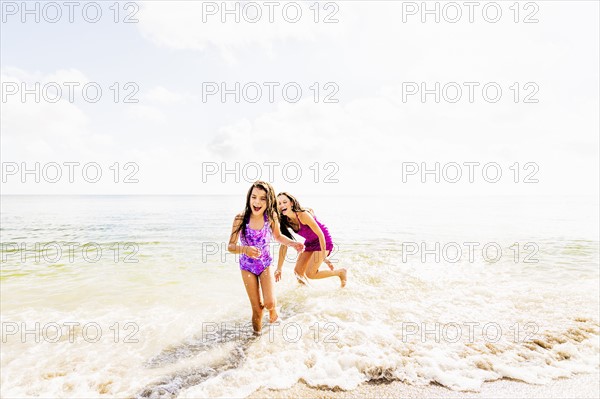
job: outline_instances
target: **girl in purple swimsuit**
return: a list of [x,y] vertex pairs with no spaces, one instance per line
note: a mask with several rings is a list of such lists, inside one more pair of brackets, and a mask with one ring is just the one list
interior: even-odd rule
[[[262,329],[262,322],[263,308],[267,308],[270,314],[270,323],[277,321],[276,302],[273,287],[273,276],[270,266],[272,259],[269,246],[272,237],[281,244],[294,247],[297,251],[302,252],[304,246],[285,237],[280,232],[278,215],[274,190],[270,184],[262,181],[257,181],[252,185],[247,194],[245,210],[235,217],[227,251],[240,255],[240,266],[242,277],[252,308],[252,323],[255,333],[259,333]],[[262,289],[263,302],[261,301],[259,287]],[[241,245],[237,244],[241,233]]]
[[[305,251],[299,255],[295,268],[296,276],[301,283],[307,278],[318,279],[335,276],[340,278],[342,287],[346,286],[347,272],[345,268],[334,269],[333,265],[327,258],[333,248],[331,236],[326,226],[317,220],[312,209],[305,209],[301,207],[297,199],[289,193],[283,192],[277,196],[278,206],[281,215],[280,226],[281,232],[286,236],[293,239],[290,229],[305,239]],[[276,281],[280,281],[283,263],[287,252],[287,247],[280,247],[278,265],[275,275]],[[329,266],[330,270],[319,270],[320,265],[324,262]]]

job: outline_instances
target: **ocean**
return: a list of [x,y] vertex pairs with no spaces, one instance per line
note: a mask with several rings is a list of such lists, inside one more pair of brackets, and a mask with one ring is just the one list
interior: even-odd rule
[[413,385],[439,384],[453,390],[478,390],[484,382],[507,378],[540,385],[560,378],[599,371],[599,206],[597,198],[563,196],[549,197],[488,197],[298,196],[331,231],[335,247],[331,259],[335,266],[349,269],[347,287],[341,288],[337,277],[311,281],[310,287],[299,285],[292,276],[296,251],[289,249],[282,280],[275,285],[280,322],[264,326],[261,337],[252,336],[249,326],[251,311],[235,255],[226,252],[234,215],[244,208],[245,195],[235,196],[1,196],[1,397],[164,397],[168,398],[245,397],[261,388],[286,389],[300,382],[319,389],[352,390],[365,382],[400,381]]

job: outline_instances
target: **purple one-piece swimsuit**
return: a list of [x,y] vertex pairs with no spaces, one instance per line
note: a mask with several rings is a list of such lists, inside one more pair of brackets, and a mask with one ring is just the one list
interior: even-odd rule
[[[296,233],[304,238],[305,251],[308,252],[321,251],[319,239],[316,233],[307,225],[301,223],[298,216],[299,229]],[[331,236],[326,226],[318,221],[316,217],[313,216],[314,220],[321,229],[323,233],[325,238],[326,250],[330,251],[333,249],[333,245]]]
[[248,271],[258,276],[271,264],[272,258],[269,245],[271,240],[272,234],[268,219],[266,213],[264,213],[264,218],[265,222],[263,228],[259,230],[254,230],[250,228],[249,221],[246,226],[246,236],[241,235],[241,243],[246,246],[253,246],[258,248],[261,252],[260,257],[255,259],[243,254],[240,256],[240,269]]

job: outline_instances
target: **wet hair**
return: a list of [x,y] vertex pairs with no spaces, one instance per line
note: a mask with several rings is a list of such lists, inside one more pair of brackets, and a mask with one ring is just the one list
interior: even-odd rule
[[246,227],[252,212],[250,201],[253,189],[258,188],[266,193],[266,203],[267,201],[265,212],[269,221],[275,223],[278,221],[278,213],[274,188],[268,183],[263,181],[255,181],[247,192],[245,207],[242,218],[242,222],[236,229],[233,234],[237,234],[241,231],[243,237],[246,238]]
[[[291,208],[293,212],[303,212],[307,211],[314,215],[314,211],[309,208],[305,208],[301,207],[300,203],[294,196],[287,192],[282,192],[277,195],[278,197],[283,195],[287,197],[291,203]],[[292,230],[289,219],[286,215],[280,214],[279,222],[280,224],[280,230],[282,234],[291,239],[295,240],[290,230]]]

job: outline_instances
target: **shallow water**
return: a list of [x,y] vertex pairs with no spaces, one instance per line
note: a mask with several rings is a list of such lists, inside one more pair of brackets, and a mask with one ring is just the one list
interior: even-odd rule
[[250,308],[234,256],[224,251],[234,215],[242,208],[244,198],[224,196],[114,196],[64,197],[2,196],[1,312],[2,316],[2,396],[89,397],[242,397],[261,387],[286,388],[300,381],[315,387],[351,389],[368,380],[399,380],[418,385],[434,381],[455,390],[479,389],[483,381],[508,377],[535,384],[598,370],[599,252],[597,199],[570,197],[544,198],[527,197],[433,198],[385,197],[321,197],[301,198],[330,229],[336,246],[331,260],[350,270],[348,287],[341,290],[337,279],[314,280],[310,287],[299,286],[292,277],[294,256],[291,249],[277,293],[281,324],[265,327],[261,337],[252,337],[248,329]]

